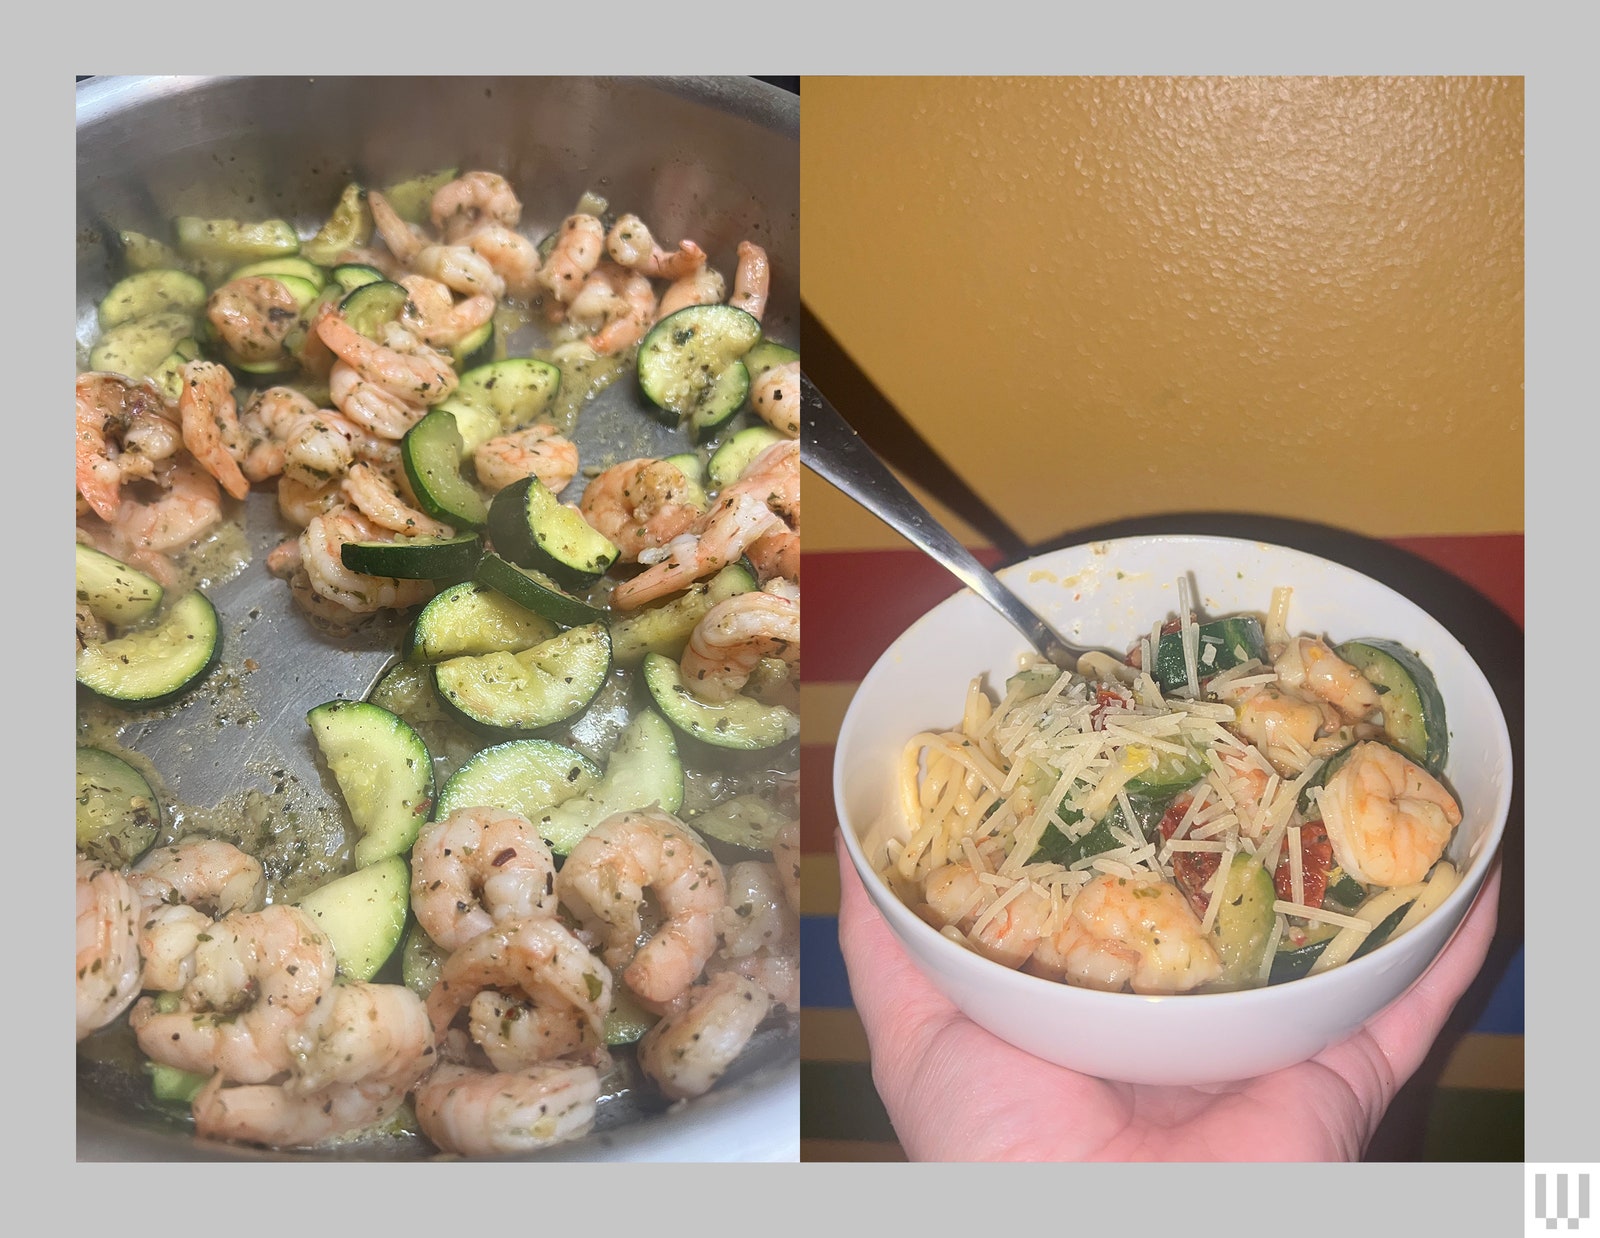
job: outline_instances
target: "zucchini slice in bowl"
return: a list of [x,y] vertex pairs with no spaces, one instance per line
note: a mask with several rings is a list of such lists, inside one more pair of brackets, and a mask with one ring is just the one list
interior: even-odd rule
[[519,652],[497,651],[451,658],[434,665],[434,683],[441,700],[465,722],[494,736],[517,736],[539,731],[574,717],[593,700],[605,683],[611,667],[611,642],[604,624],[594,623],[569,629]]
[[639,389],[654,406],[671,415],[674,422],[687,421],[694,441],[705,442],[746,407],[751,377],[740,359],[762,339],[760,321],[742,309],[724,303],[689,306],[670,314],[652,327],[641,342],[637,362]]
[[642,675],[657,709],[682,733],[712,746],[740,750],[754,750],[774,747],[793,739],[799,733],[799,718],[794,712],[780,705],[766,705],[749,697],[737,696],[725,702],[712,703],[698,698],[682,680],[677,663],[663,654],[650,652],[642,660]]
[[358,869],[405,852],[412,846],[430,807],[434,786],[432,761],[425,742],[406,721],[381,706],[362,701],[334,700],[312,708],[306,716],[318,748],[334,777],[359,836],[353,850]]
[[194,687],[217,664],[221,647],[221,630],[217,610],[204,594],[196,590],[183,595],[151,623],[110,640],[88,645],[77,654],[77,682],[108,702],[135,708],[164,704]]
[[1448,755],[1448,732],[1444,702],[1433,674],[1417,655],[1394,641],[1383,639],[1368,639],[1344,642],[1334,652],[1361,672],[1380,692],[1385,738],[1435,775],[1443,771]]

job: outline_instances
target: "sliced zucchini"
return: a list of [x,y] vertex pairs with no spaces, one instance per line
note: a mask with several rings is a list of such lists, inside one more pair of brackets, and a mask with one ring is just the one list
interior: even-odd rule
[[1062,672],[1053,666],[1037,665],[1026,667],[1007,678],[1005,682],[1005,695],[1019,700],[1024,700],[1044,693],[1054,686]]
[[191,336],[187,336],[177,342],[172,352],[150,373],[149,377],[172,403],[176,404],[181,396],[183,385],[183,366],[190,361],[200,359],[204,353],[198,340]]
[[377,342],[385,325],[398,321],[405,307],[409,294],[403,286],[388,279],[361,285],[345,296],[339,305],[339,313],[350,326],[367,338]]
[[396,854],[324,883],[300,899],[297,906],[314,919],[334,950],[337,974],[351,981],[370,981],[401,943],[409,905],[410,873],[404,856]]
[[659,1021],[660,1016],[646,1009],[632,993],[618,972],[613,974],[612,1001],[604,1022],[604,1036],[606,1044],[613,1047],[636,1043]]
[[532,820],[555,854],[564,856],[599,822],[616,813],[657,806],[672,814],[681,808],[685,777],[670,724],[652,710],[644,710],[631,719],[615,742],[600,782],[585,794],[567,800]]
[[562,384],[559,366],[530,356],[496,361],[467,370],[461,374],[458,387],[452,398],[494,414],[500,426],[496,433],[505,433],[530,425],[547,410]]
[[707,481],[713,490],[720,490],[738,480],[750,463],[763,451],[784,437],[767,425],[753,425],[735,432],[719,445],[711,456],[707,466]]
[[707,469],[706,462],[697,451],[690,451],[675,454],[662,458],[668,463],[679,469],[686,479],[698,487],[704,487],[707,479]]
[[133,230],[123,230],[118,232],[118,242],[123,266],[127,272],[132,273],[161,269],[179,269],[193,273],[191,264],[170,246],[159,240]]
[[435,663],[462,656],[473,656],[496,652],[520,652],[553,638],[559,630],[555,623],[515,602],[503,594],[478,581],[465,581],[444,589],[423,607],[409,633],[404,656],[413,662]]
[[402,462],[413,491],[423,510],[436,519],[457,527],[480,528],[488,521],[489,503],[482,493],[463,476],[460,468],[467,451],[456,415],[448,409],[436,407],[431,409],[407,431],[401,442]]
[[317,233],[302,244],[301,254],[309,260],[325,266],[332,266],[346,250],[366,245],[372,234],[373,222],[364,187],[351,182],[344,189],[332,212]]
[[104,332],[91,349],[89,360],[90,369],[121,374],[135,380],[150,376],[195,329],[195,317],[189,313],[166,312],[125,322]]
[[586,521],[580,512],[562,504],[558,496],[536,477],[529,475],[497,492],[489,505],[487,530],[496,553],[513,563],[543,572],[568,587],[582,587],[594,583],[619,557],[618,547]]
[[764,337],[750,349],[743,359],[753,386],[766,371],[777,366],[797,362],[801,355],[795,350]]
[[[1197,678],[1202,682],[1214,675],[1253,659],[1264,660],[1266,655],[1265,637],[1260,621],[1253,616],[1239,615],[1199,624],[1196,663]],[[1162,632],[1154,658],[1153,679],[1167,692],[1186,685],[1188,680],[1180,632]]]
[[540,571],[519,567],[491,551],[484,554],[477,566],[474,579],[495,589],[513,601],[563,627],[570,627],[605,621],[606,612],[573,595]]
[[298,254],[301,242],[293,226],[283,219],[246,222],[230,219],[209,219],[183,215],[174,221],[179,251],[187,256],[211,262],[226,263],[231,267],[255,260]]
[[358,837],[353,849],[358,869],[409,851],[430,809],[434,787],[432,760],[425,743],[410,725],[390,711],[370,702],[334,700],[308,710],[307,719],[320,753],[335,778]]
[[1380,694],[1385,738],[1435,775],[1443,770],[1448,756],[1448,732],[1444,702],[1432,672],[1415,653],[1390,640],[1367,639],[1342,643],[1334,651],[1372,682]]
[[379,577],[457,582],[471,578],[482,552],[482,540],[473,532],[446,536],[398,536],[388,541],[353,541],[342,544],[340,554],[343,565],[353,571]]
[[514,740],[484,749],[470,758],[445,783],[434,809],[434,819],[441,819],[462,807],[487,806],[516,812],[535,821],[550,808],[589,791],[600,779],[601,771],[581,753],[550,741],[537,738]]
[[453,364],[458,373],[469,371],[473,368],[493,363],[494,358],[496,333],[493,318],[467,333],[459,340],[450,346]]
[[710,581],[696,582],[685,591],[656,604],[629,613],[612,621],[613,659],[619,665],[635,665],[649,652],[657,652],[678,659],[696,625],[716,603],[738,593],[751,591],[759,587],[758,579],[745,560],[722,568]]
[[748,793],[734,796],[689,819],[687,824],[704,837],[754,852],[772,853],[777,834],[793,819],[760,795]]
[[737,696],[726,702],[714,703],[699,699],[682,681],[677,663],[664,655],[652,652],[645,655],[642,664],[643,678],[657,708],[681,732],[703,742],[719,747],[740,750],[753,750],[773,747],[791,740],[799,733],[799,717],[784,706],[766,705],[747,697]]
[[144,271],[128,276],[113,286],[98,305],[98,322],[102,332],[125,323],[166,313],[182,314],[192,318],[206,303],[208,296],[204,283],[193,275],[181,270],[160,268]]
[[81,543],[76,543],[76,596],[102,621],[118,626],[131,626],[151,617],[159,609],[165,590],[154,578],[94,548]]
[[462,439],[461,462],[465,462],[480,446],[503,433],[498,417],[492,410],[456,397],[452,395],[433,407],[430,412],[447,412],[454,417],[457,429]]
[[395,184],[382,191],[384,197],[397,214],[410,223],[420,224],[431,223],[431,202],[436,191],[461,175],[458,168],[450,167],[417,176]]
[[1136,775],[1126,783],[1125,789],[1130,797],[1159,798],[1168,802],[1179,792],[1192,786],[1206,776],[1211,767],[1203,752],[1191,747],[1185,755],[1149,750],[1156,760],[1154,767]]
[[151,623],[114,639],[86,646],[77,656],[77,682],[105,700],[132,708],[164,704],[194,687],[214,667],[220,655],[221,633],[217,610],[202,592],[194,591],[183,595]]
[[427,998],[449,953],[440,949],[413,918],[406,928],[402,944],[401,971],[403,983],[420,997]]
[[502,651],[453,658],[434,664],[434,685],[442,701],[469,724],[496,735],[519,735],[537,731],[572,718],[593,700],[605,682],[611,666],[609,634],[602,623],[575,627],[527,649],[513,653]]
[[346,263],[332,267],[329,272],[330,282],[347,294],[365,285],[385,281],[387,277],[378,269],[370,265],[358,263]]
[[194,1072],[152,1061],[147,1061],[145,1067],[151,1078],[152,1094],[157,1101],[187,1106],[191,1104],[211,1077],[206,1074]]
[[[1275,954],[1269,977],[1269,984],[1277,984],[1306,975],[1323,951],[1339,930],[1330,926],[1312,929],[1312,940],[1298,947],[1280,950]],[[1395,910],[1375,927],[1351,954],[1351,960],[1362,957],[1385,942],[1413,905],[1410,901]]]
[[161,808],[146,777],[124,759],[99,748],[78,745],[76,755],[76,843],[78,851],[106,865],[121,869],[129,866],[152,845],[161,828]]
[[1272,874],[1251,856],[1235,854],[1219,896],[1220,900],[1211,935],[1223,964],[1223,973],[1211,988],[1256,987],[1275,920],[1274,904],[1276,893]]
[[[284,280],[304,306],[327,286],[328,276],[325,268],[301,255],[286,255],[248,263],[229,272],[228,280],[263,277]],[[287,283],[291,279],[310,286],[312,296],[305,297],[305,290]]]
[[667,316],[649,330],[640,344],[637,361],[639,387],[647,400],[679,422],[686,421],[695,442],[705,442],[744,408],[751,386],[748,372],[740,359],[761,339],[760,321],[741,309],[724,303],[689,306]]

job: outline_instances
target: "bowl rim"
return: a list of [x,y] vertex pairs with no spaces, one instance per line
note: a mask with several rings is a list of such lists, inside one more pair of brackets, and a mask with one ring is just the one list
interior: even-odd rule
[[[897,648],[912,634],[936,622],[942,610],[970,605],[975,593],[962,587],[917,617],[886,647],[857,685],[839,728],[831,774],[835,812],[845,849],[871,901],[900,938],[910,932],[913,941],[964,968],[982,964],[981,975],[1007,993],[1125,1011],[1135,1004],[1204,1003],[1209,1011],[1227,1005],[1241,1009],[1293,1000],[1283,994],[1314,994],[1359,983],[1369,973],[1375,977],[1393,966],[1381,948],[1328,970],[1277,984],[1219,992],[1160,994],[1110,992],[1058,982],[997,963],[953,941],[916,915],[882,880],[868,862],[846,808],[845,772],[847,740],[860,723],[867,686],[893,661]],[[995,572],[1002,582],[1037,570],[1047,561],[1106,548],[1111,553],[1136,544],[1167,543],[1275,550],[1359,577],[1418,612],[1457,651],[1494,707],[1488,721],[1496,754],[1501,757],[1508,776],[1499,785],[1482,843],[1460,874],[1458,884],[1427,919],[1451,925],[1451,930],[1418,974],[1418,978],[1432,967],[1459,930],[1502,848],[1516,775],[1510,729],[1492,684],[1466,646],[1429,611],[1397,589],[1346,563],[1289,545],[1257,538],[1172,532],[1094,539],[1056,547],[1014,561]]]

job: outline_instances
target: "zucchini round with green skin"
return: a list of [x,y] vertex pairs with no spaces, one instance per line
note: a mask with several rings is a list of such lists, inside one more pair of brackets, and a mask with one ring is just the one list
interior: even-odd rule
[[384,326],[399,320],[410,295],[402,285],[386,280],[361,285],[346,295],[339,303],[339,314],[350,326],[369,340],[378,340]]
[[751,852],[772,853],[777,834],[793,820],[758,794],[739,794],[721,802],[688,820],[687,824],[704,837]]
[[472,456],[480,446],[503,433],[498,417],[493,411],[452,395],[432,408],[430,412],[446,412],[453,417],[462,440],[461,455],[458,466]]
[[281,219],[246,222],[230,219],[211,219],[182,215],[175,220],[175,228],[179,251],[187,256],[233,266],[256,260],[298,254],[300,250],[299,236],[293,226]]
[[343,565],[353,571],[377,577],[457,582],[471,578],[482,552],[482,541],[474,532],[448,536],[399,536],[389,541],[352,541],[341,544],[340,556]]
[[188,313],[166,312],[125,322],[102,333],[90,352],[89,369],[121,374],[135,381],[151,375],[195,329],[195,317]]
[[333,210],[316,234],[302,244],[301,253],[307,260],[326,266],[331,265],[346,251],[366,245],[372,235],[373,223],[364,188],[359,183],[351,183],[346,186]]
[[547,740],[534,738],[510,741],[481,750],[466,761],[446,782],[433,809],[434,820],[442,819],[460,808],[479,806],[514,811],[534,822],[550,808],[586,793],[601,779],[601,771],[579,752]]
[[434,665],[434,685],[443,703],[471,725],[493,735],[518,735],[539,731],[575,716],[593,700],[605,683],[611,667],[609,634],[602,623],[575,627],[519,652],[497,651],[448,659]]
[[1444,702],[1432,672],[1416,654],[1391,640],[1366,639],[1342,643],[1334,652],[1361,672],[1379,690],[1385,738],[1435,775],[1442,771],[1448,758],[1448,732]]
[[120,869],[128,867],[152,845],[161,829],[161,808],[146,776],[125,760],[100,748],[78,745],[76,755],[76,843],[78,851],[99,862]]
[[171,269],[154,269],[133,274],[114,284],[98,305],[98,322],[102,332],[125,323],[166,313],[175,313],[193,318],[206,304],[208,296],[204,283],[189,272]]
[[346,295],[367,284],[383,282],[387,279],[382,272],[373,266],[361,263],[344,263],[332,267],[329,272],[330,281]]
[[453,363],[458,373],[491,363],[495,353],[495,325],[492,319],[470,331],[450,347]]
[[652,710],[644,710],[632,718],[614,743],[600,782],[584,795],[571,798],[532,820],[555,854],[565,856],[595,825],[615,813],[657,806],[668,813],[676,813],[682,805],[685,777],[670,724]]
[[641,668],[645,683],[657,708],[682,733],[717,747],[739,750],[758,750],[777,746],[794,738],[799,732],[799,718],[784,706],[764,704],[748,697],[736,696],[725,702],[711,703],[698,697],[683,683],[677,663],[664,655],[652,652],[644,657]]
[[489,503],[482,493],[463,476],[460,466],[467,453],[456,415],[447,409],[436,407],[431,409],[407,431],[401,442],[401,456],[407,478],[422,509],[436,519],[456,527],[480,529],[488,520]]
[[336,700],[312,708],[306,716],[319,751],[335,779],[358,836],[352,852],[358,869],[409,851],[431,808],[434,784],[432,760],[426,744],[411,726],[389,710],[368,702]]
[[781,434],[764,424],[744,428],[730,435],[712,454],[707,466],[708,481],[713,489],[720,490],[738,480],[753,459],[768,447],[784,438]]
[[191,1105],[211,1076],[147,1060],[146,1068],[151,1078],[152,1094],[157,1101],[186,1106]]
[[117,245],[123,267],[130,273],[159,269],[178,269],[193,274],[193,265],[169,245],[150,236],[131,230],[120,230],[117,235]]
[[[1200,682],[1252,659],[1266,660],[1266,641],[1260,621],[1253,616],[1239,615],[1199,624],[1196,654],[1196,676]],[[1181,631],[1162,633],[1155,654],[1152,675],[1165,693],[1184,686],[1188,681]]]
[[741,359],[761,338],[760,322],[744,310],[725,304],[692,305],[668,315],[649,330],[640,344],[637,361],[639,388],[652,405],[671,415],[674,421],[687,421],[693,440],[704,443],[745,407],[751,380]]
[[181,396],[184,383],[182,370],[185,364],[203,357],[203,350],[198,340],[191,336],[186,336],[175,344],[172,352],[150,372],[149,377],[172,403],[176,404]]
[[619,558],[619,548],[586,521],[580,512],[562,504],[558,496],[536,477],[529,475],[498,491],[490,502],[486,530],[497,554],[517,565],[538,570],[569,587],[583,587],[594,583]]
[[1218,988],[1254,987],[1258,983],[1275,920],[1274,904],[1276,893],[1273,878],[1264,865],[1251,856],[1235,854],[1220,893],[1212,896],[1221,898],[1212,930],[1212,939],[1223,964],[1222,976],[1209,987]]
[[222,646],[218,611],[204,594],[194,590],[178,599],[151,623],[108,641],[88,645],[77,654],[77,682],[105,700],[128,707],[143,707],[163,704],[192,689],[217,663]]
[[384,198],[400,217],[410,223],[421,224],[429,223],[432,198],[437,191],[460,175],[459,167],[449,167],[416,176],[392,185],[382,191]]
[[500,592],[515,602],[563,627],[572,627],[606,620],[606,612],[571,594],[542,572],[517,566],[491,551],[481,557],[473,578]]
[[[257,277],[268,277],[278,279],[289,277],[310,286],[313,297],[322,291],[328,280],[327,272],[323,267],[301,255],[286,255],[247,263],[229,273],[227,280]],[[304,294],[304,290],[291,288],[297,294],[297,299]],[[309,299],[301,304],[309,303]]]
[[795,350],[764,337],[743,358],[753,386],[769,369],[800,360],[800,354]]
[[410,874],[405,857],[396,854],[331,880],[302,897],[296,905],[316,922],[334,950],[337,974],[351,981],[370,981],[400,944],[409,906]]
[[759,581],[746,560],[725,567],[709,580],[696,582],[682,593],[614,619],[611,625],[614,661],[620,665],[636,664],[649,652],[659,652],[675,659],[680,657],[694,629],[712,606],[728,597],[759,588]]
[[561,386],[561,370],[553,363],[530,357],[520,357],[491,362],[463,371],[453,398],[494,415],[499,425],[496,435],[503,434],[529,425],[545,412]]
[[464,581],[442,590],[421,609],[408,635],[405,657],[416,662],[435,663],[462,656],[472,656],[496,652],[520,652],[555,637],[559,629],[552,621],[524,607],[479,581]]
[[76,543],[76,597],[100,620],[118,626],[130,626],[147,619],[157,612],[165,594],[163,586],[151,576],[83,543]]
[[427,998],[437,980],[448,953],[440,949],[412,916],[406,927],[401,948],[401,970],[402,982],[420,997]]

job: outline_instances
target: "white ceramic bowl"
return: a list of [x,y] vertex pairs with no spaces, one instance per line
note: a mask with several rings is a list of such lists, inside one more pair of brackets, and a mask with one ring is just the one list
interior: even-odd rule
[[1274,586],[1293,586],[1288,627],[1339,641],[1363,637],[1392,638],[1415,650],[1433,671],[1445,702],[1451,741],[1446,776],[1459,796],[1464,817],[1447,854],[1462,871],[1462,882],[1433,914],[1405,935],[1339,968],[1276,986],[1239,992],[1148,997],[1071,987],[1007,969],[948,940],[919,918],[877,877],[862,848],[875,822],[902,827],[894,774],[904,744],[916,731],[955,724],[970,677],[983,673],[994,686],[1015,668],[1027,645],[1013,627],[968,590],[951,597],[914,623],[879,659],[858,687],[838,735],[834,773],[835,798],[847,849],[873,901],[919,968],[959,1009],[996,1036],[1041,1058],[1098,1077],[1135,1083],[1200,1084],[1247,1078],[1301,1062],[1340,1041],[1396,1000],[1422,976],[1460,924],[1486,876],[1504,829],[1512,791],[1513,759],[1506,723],[1490,683],[1462,645],[1429,614],[1394,590],[1345,566],[1293,549],[1240,539],[1208,536],[1145,536],[1050,551],[999,574],[1071,641],[1122,651],[1179,608],[1177,580],[1184,575],[1203,615],[1266,610]]

